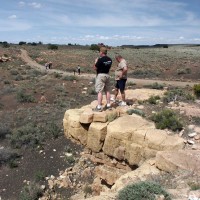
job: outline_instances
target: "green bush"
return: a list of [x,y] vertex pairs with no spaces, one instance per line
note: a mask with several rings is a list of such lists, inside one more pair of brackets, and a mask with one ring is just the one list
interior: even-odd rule
[[152,104],[156,104],[158,102],[156,101],[160,99],[160,97],[158,95],[156,96],[150,96],[150,98],[148,100],[149,103]]
[[200,84],[195,84],[193,87],[194,93],[197,97],[200,97]]
[[58,127],[59,126],[54,123],[52,123],[48,125],[47,131],[49,135],[55,139],[59,137],[62,133],[61,129]]
[[136,109],[130,109],[126,111],[128,113],[126,114],[132,115],[133,113],[139,115],[143,117],[145,116],[145,114],[142,110]]
[[148,88],[161,90],[164,88],[163,84],[160,84],[156,82],[150,85],[146,85],[144,86]]
[[76,76],[70,75],[65,75],[67,76],[63,77],[63,80],[70,81],[72,81],[77,80]]
[[48,47],[48,49],[55,50],[59,49],[58,48],[58,45],[53,44],[49,44]]
[[24,102],[22,103],[29,102],[35,102],[35,100],[33,96],[29,94],[26,94],[24,90],[19,90],[17,93],[17,100],[20,102]]
[[30,124],[28,124],[20,128],[13,130],[10,140],[11,146],[15,148],[21,148],[23,146],[28,146],[35,147],[37,145],[42,144],[45,138],[45,133],[40,130],[36,125]]
[[155,122],[156,128],[160,129],[164,129],[167,128],[172,130],[175,131],[180,130],[178,131],[182,130],[183,125],[182,124],[179,120],[176,115],[172,110],[168,109],[165,109],[160,112],[155,114],[150,118]]
[[41,197],[43,193],[43,191],[40,186],[39,184],[32,182],[30,184],[23,187],[21,192],[19,200],[36,200],[40,198],[38,197]]
[[156,200],[156,195],[164,195],[165,199],[166,200],[171,200],[171,198],[169,194],[159,185],[153,182],[138,182],[140,183],[132,184],[127,186],[121,190],[119,192],[117,199],[120,200]]

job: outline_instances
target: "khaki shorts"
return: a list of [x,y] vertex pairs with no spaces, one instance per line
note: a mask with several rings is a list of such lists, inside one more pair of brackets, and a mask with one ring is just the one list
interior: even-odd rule
[[105,91],[104,92],[110,91],[110,76],[107,74],[105,74],[101,73],[103,74],[98,74],[96,78],[95,86],[95,90],[97,93]]

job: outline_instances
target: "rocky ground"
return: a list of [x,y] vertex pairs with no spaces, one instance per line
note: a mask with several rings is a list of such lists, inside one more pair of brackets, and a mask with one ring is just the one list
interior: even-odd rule
[[[101,189],[96,186],[91,187],[91,184],[95,178],[94,171],[96,163],[87,158],[91,153],[83,150],[83,146],[66,139],[63,135],[63,128],[62,121],[65,111],[72,108],[79,108],[89,103],[95,99],[93,79],[90,75],[88,80],[85,76],[73,77],[72,74],[46,71],[44,69],[34,68],[34,63],[26,63],[21,58],[21,51],[15,46],[8,49],[1,48],[0,53],[6,57],[0,64],[0,151],[0,196],[2,200],[9,200],[26,199],[38,192],[45,192],[45,199],[66,199],[75,194],[80,194],[81,197],[87,196],[88,198],[95,190],[98,195]],[[26,47],[31,56],[41,64],[49,60],[49,57],[53,59],[53,63],[58,63],[53,66],[57,69],[70,72],[70,66],[74,66],[80,62],[85,64],[82,67],[84,73],[91,72],[90,66],[97,53],[93,52],[92,57],[88,56],[91,52],[88,50],[81,49],[70,51],[69,58],[60,59],[59,54],[63,58],[67,56],[66,49],[57,52],[46,50],[44,46],[42,49]],[[194,105],[198,107],[191,107],[191,101],[184,99],[186,105],[174,103],[175,104],[169,105],[175,109],[182,108],[181,112],[189,114],[182,116],[187,131],[189,125],[198,126],[200,125],[198,110],[199,105],[198,100]],[[183,72],[181,78],[185,76],[187,81],[197,77],[197,72],[192,70],[198,68],[199,63],[195,56],[199,51],[195,46],[189,53],[187,49],[183,49],[185,58],[184,63],[185,69],[191,64],[192,73],[186,74],[187,70]],[[148,116],[157,111],[162,109],[162,105],[145,103],[137,106],[141,110]],[[20,131],[27,134],[28,139],[24,140],[20,144],[12,143],[17,140],[12,136]],[[177,79],[176,69],[167,70],[169,78]],[[26,133],[31,132],[30,127],[36,127],[35,131],[38,133],[37,138]],[[134,89],[141,88],[145,85],[131,84],[127,87]],[[186,140],[194,140],[194,135],[192,139],[188,136],[188,131],[182,132]],[[184,91],[191,94],[193,89],[189,86],[185,86]],[[142,50],[136,54],[137,56],[138,67],[144,65],[139,62],[139,54],[146,50]],[[27,132],[21,129],[27,124]],[[166,59],[163,65],[170,66]],[[178,96],[177,101],[182,101],[182,96]],[[71,177],[65,182],[63,182],[64,177]],[[126,49],[121,54],[127,53],[131,55]],[[135,65],[131,65],[131,70],[135,69]],[[182,55],[179,49],[178,58]],[[35,141],[34,143],[30,143],[30,138]],[[196,117],[190,117],[196,112]],[[58,64],[62,59],[63,63]],[[168,56],[172,55],[168,51]],[[23,137],[18,136],[18,140]],[[153,80],[150,84],[156,82]],[[191,53],[195,51],[195,55]],[[180,68],[181,64],[177,66]]]

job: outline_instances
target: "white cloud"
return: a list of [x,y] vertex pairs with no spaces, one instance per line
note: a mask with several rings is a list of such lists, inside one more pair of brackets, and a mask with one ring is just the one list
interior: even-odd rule
[[19,3],[20,8],[21,7],[25,6],[25,2],[21,1]]
[[40,8],[41,8],[41,4],[40,3],[32,2],[33,3],[29,3],[29,7],[30,6],[37,9]]
[[30,29],[31,27],[31,25],[25,22],[20,22],[9,20],[11,21],[0,20],[0,23],[1,27],[0,32],[9,31],[14,31],[12,32],[19,31],[25,31]]
[[16,15],[12,15],[7,18],[11,19],[16,19],[18,17]]

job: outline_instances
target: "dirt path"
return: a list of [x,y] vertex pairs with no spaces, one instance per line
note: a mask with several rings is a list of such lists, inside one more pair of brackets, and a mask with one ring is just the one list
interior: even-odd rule
[[[179,87],[183,87],[187,86],[187,85],[192,87],[195,84],[200,84],[200,82],[194,81],[195,82],[189,81],[169,81],[153,79],[144,79],[128,78],[128,82],[132,82],[138,85],[150,85],[156,82],[159,84],[171,85]],[[67,72],[60,70],[59,70],[54,69],[46,70],[45,67],[39,64],[35,61],[30,58],[26,50],[21,49],[21,56],[22,60],[23,60],[29,65],[34,68],[38,68],[38,69],[43,71],[48,71],[49,74],[56,73],[58,73],[64,75],[73,75],[73,73]],[[84,73],[80,75],[77,76],[87,79],[90,79],[95,78],[95,74],[88,74]]]

